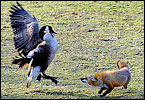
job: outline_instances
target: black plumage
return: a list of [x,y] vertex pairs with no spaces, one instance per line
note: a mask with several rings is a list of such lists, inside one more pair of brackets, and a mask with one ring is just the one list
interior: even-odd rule
[[14,5],[12,5],[11,9],[14,11],[10,11],[11,13],[10,17],[12,29],[13,29],[14,37],[14,41],[16,49],[17,49],[21,56],[22,56],[22,54],[25,56],[34,48],[38,45],[37,44],[41,43],[43,41],[40,38],[38,32],[39,34],[39,26],[36,18],[31,16],[28,12],[24,10],[22,6],[17,2],[18,7]]

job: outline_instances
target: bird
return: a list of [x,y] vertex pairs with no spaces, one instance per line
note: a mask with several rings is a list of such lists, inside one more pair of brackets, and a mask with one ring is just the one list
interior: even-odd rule
[[46,70],[53,60],[55,56],[58,49],[58,43],[55,37],[55,35],[58,33],[54,32],[54,31],[51,26],[47,25],[44,26],[39,29],[39,25],[37,20],[35,16],[33,16],[26,11],[22,6],[20,3],[16,2],[18,4],[16,5],[12,5],[11,8],[10,12],[11,14],[9,15],[10,17],[11,26],[13,31],[14,37],[13,36],[14,41],[14,45],[19,55],[19,57],[14,57],[12,61],[12,64],[18,64],[19,66],[19,68],[23,68],[23,66],[27,65],[28,71],[27,83],[26,87],[29,88],[33,80],[37,80],[40,81],[41,79],[42,78],[49,79],[57,85],[57,84],[59,81],[54,77],[48,75],[47,76],[45,72]]

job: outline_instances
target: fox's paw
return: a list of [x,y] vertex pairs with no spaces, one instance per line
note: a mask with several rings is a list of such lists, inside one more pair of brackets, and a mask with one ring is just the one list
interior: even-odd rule
[[101,98],[106,96],[104,95],[100,95]]
[[98,94],[101,94],[102,93],[101,89],[99,92],[98,90]]
[[127,89],[127,86],[123,86],[125,87],[121,89]]

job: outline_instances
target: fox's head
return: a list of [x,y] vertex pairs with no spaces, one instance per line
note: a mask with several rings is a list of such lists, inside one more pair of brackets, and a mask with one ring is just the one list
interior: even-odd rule
[[99,86],[100,87],[103,83],[102,79],[98,79],[92,75],[90,76],[90,75],[84,78],[80,78],[83,83],[87,83],[88,85],[95,86]]

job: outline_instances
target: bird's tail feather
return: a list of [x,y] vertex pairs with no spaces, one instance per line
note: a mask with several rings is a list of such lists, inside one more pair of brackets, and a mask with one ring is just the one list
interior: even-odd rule
[[19,68],[21,68],[26,64],[28,64],[31,60],[33,58],[25,58],[21,57],[23,58],[19,58],[15,57],[17,58],[13,58],[12,64],[18,64],[19,66]]

